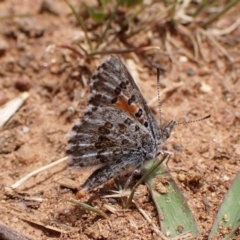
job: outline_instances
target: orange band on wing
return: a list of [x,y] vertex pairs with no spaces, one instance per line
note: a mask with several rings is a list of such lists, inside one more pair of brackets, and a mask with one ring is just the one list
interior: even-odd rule
[[116,107],[124,112],[125,112],[131,116],[133,116],[135,119],[135,113],[137,112],[138,108],[136,105],[128,105],[128,104],[125,98],[121,96],[119,96],[118,101],[116,103]]

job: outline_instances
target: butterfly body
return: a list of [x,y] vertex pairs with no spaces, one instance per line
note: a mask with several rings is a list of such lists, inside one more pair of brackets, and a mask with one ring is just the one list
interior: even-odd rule
[[80,187],[89,191],[130,168],[137,168],[141,167],[144,161],[154,159],[159,153],[159,148],[168,138],[176,122],[172,121],[166,126],[159,128],[156,121],[132,77],[123,63],[116,56],[112,56],[107,59],[99,66],[97,71],[92,77],[92,81],[91,86],[92,94],[89,100],[87,109],[82,119],[77,122],[72,129],[66,153],[69,157],[69,165],[79,167],[89,166],[101,164],[102,166],[92,173],[85,183]]

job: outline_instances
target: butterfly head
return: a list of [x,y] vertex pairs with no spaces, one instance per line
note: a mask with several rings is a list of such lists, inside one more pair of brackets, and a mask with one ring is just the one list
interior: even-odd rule
[[176,124],[177,123],[173,120],[171,120],[167,125],[163,126],[161,126],[161,130],[160,132],[161,134],[161,138],[162,144],[166,142],[166,141],[171,135],[173,129]]

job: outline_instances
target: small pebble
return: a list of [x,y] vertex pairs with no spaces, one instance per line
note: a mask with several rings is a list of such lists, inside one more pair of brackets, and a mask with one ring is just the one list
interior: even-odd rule
[[192,69],[188,69],[187,71],[187,75],[190,76],[194,76],[196,74],[194,70]]
[[22,126],[24,127],[22,129],[23,133],[28,133],[30,129],[26,126]]
[[22,92],[27,91],[29,90],[31,86],[30,81],[26,78],[22,77],[24,78],[21,78],[15,81],[15,85],[14,83],[15,88]]

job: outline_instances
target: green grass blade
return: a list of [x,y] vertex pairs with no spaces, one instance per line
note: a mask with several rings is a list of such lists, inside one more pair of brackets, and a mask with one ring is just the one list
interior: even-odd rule
[[240,3],[240,0],[233,0],[227,4],[224,8],[223,10],[222,10],[207,21],[208,22],[203,23],[202,27],[203,26],[205,28],[207,27],[212,23],[218,19],[224,14],[231,9],[231,8]]
[[168,156],[166,153],[160,161],[156,160],[158,161],[156,161],[148,167],[141,178],[134,186],[131,191],[130,196],[129,196],[127,201],[126,208],[130,208],[129,207],[131,203],[136,189],[142,182],[146,181],[146,180],[149,176],[150,175],[159,167],[157,166],[160,166]]
[[84,32],[88,45],[91,51],[92,49],[92,45],[91,41],[88,36],[87,30],[85,26],[84,22],[80,14],[78,14],[78,13],[74,7],[67,1],[69,0],[64,0],[65,2],[69,7],[77,20],[79,24]]
[[85,203],[81,202],[77,200],[71,199],[73,200],[70,200],[68,201],[75,205],[77,205],[83,208],[88,211],[94,212],[98,214],[107,219],[108,217],[104,212],[99,209],[95,207],[93,207]]
[[120,5],[121,1],[119,0],[118,0],[114,8],[113,12],[112,12],[110,17],[104,30],[99,39],[96,47],[95,50],[97,50],[102,43],[104,38],[105,38],[106,35],[108,30],[110,29],[110,26],[116,15],[118,8]]
[[[155,203],[158,212],[160,225],[161,225],[161,232],[170,237],[174,237],[178,236],[183,233],[190,232],[192,236],[196,237],[199,236],[199,231],[195,220],[184,198],[176,184],[173,180],[170,174],[165,167],[161,165],[146,179],[146,183],[150,190],[152,198]],[[150,162],[146,167],[146,171],[154,163]]]
[[240,172],[239,172],[236,178],[225,196],[212,228],[208,239],[216,239],[216,235],[219,233],[222,236],[221,232],[228,232],[228,235],[224,238],[220,238],[225,240],[229,239],[233,239],[234,234],[236,230],[240,227]]

